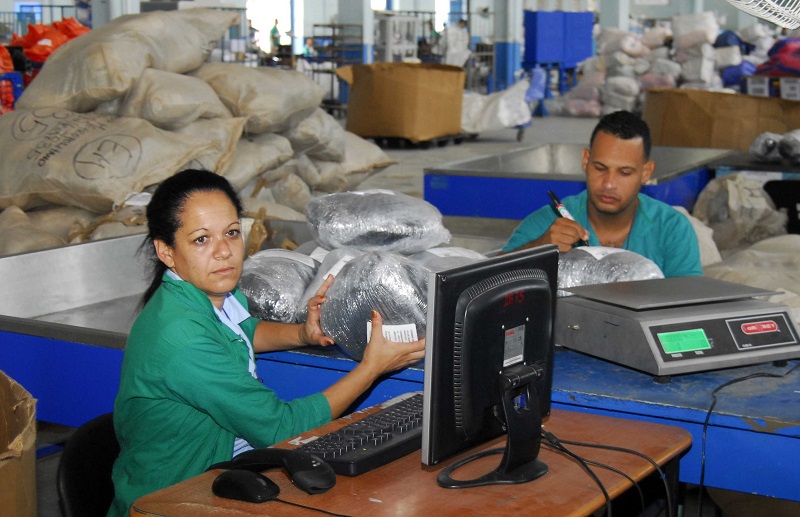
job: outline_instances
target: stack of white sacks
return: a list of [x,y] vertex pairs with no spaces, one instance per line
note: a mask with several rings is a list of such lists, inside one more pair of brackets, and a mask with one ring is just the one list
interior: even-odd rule
[[670,27],[657,27],[645,30],[642,34],[610,28],[602,28],[596,36],[598,55],[581,63],[579,70],[581,77],[577,85],[560,98],[555,100],[549,108],[554,114],[595,117],[618,110],[641,111],[645,93],[648,89],[656,87],[672,88],[677,87],[710,90],[724,90],[720,72],[725,68],[739,66],[744,59],[757,65],[767,60],[767,53],[776,40],[766,25],[757,23],[738,32],[739,39],[755,48],[749,54],[743,54],[739,46],[714,47],[720,32],[720,27],[713,12],[695,14],[673,16]]
[[243,198],[247,210],[254,213],[264,208],[268,217],[302,221],[305,204],[318,195],[351,189],[376,169],[393,163],[376,145],[345,131],[339,122],[318,107],[325,91],[303,73],[275,68],[253,68],[231,63],[208,63],[208,57],[228,28],[240,19],[237,13],[200,8],[122,16],[56,49],[17,102],[15,110],[0,117],[0,156],[0,211],[0,219],[13,220],[16,231],[29,237],[22,240],[0,232],[0,256],[74,242],[144,231],[142,212],[150,189],[179,170],[190,167],[210,169],[227,177]]

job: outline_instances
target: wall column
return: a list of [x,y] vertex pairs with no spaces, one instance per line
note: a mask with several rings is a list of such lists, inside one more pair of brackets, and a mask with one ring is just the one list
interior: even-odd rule
[[509,0],[505,2],[495,2],[494,25],[495,40],[494,45],[494,81],[493,90],[504,90],[515,83],[517,73],[521,68],[521,48],[523,41],[523,11],[522,0]]

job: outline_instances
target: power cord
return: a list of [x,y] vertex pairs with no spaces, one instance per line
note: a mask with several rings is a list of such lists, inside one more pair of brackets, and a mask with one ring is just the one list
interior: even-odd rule
[[606,517],[612,517],[611,499],[606,489],[601,481],[583,458],[575,454],[561,444],[565,442],[563,442],[550,432],[542,429],[541,433],[543,438],[546,442],[546,444],[576,460],[598,486],[603,494],[605,499],[606,513]]
[[566,440],[562,440],[563,443],[570,445],[594,448],[604,449],[636,455],[644,459],[650,463],[658,474],[664,486],[667,507],[668,515],[673,516],[671,494],[666,479],[666,475],[656,461],[641,452],[631,449],[608,445],[579,442]]
[[724,388],[737,383],[746,381],[755,378],[765,377],[770,378],[782,378],[787,376],[792,372],[800,367],[800,363],[797,363],[790,369],[782,373],[759,372],[725,382],[717,387],[711,392],[712,402],[707,412],[702,431],[701,463],[698,498],[698,516],[702,516],[705,469],[706,455],[706,439],[707,431],[711,415],[717,403],[717,393]]
[[[637,489],[642,509],[642,514],[644,514],[646,510],[646,506],[644,494],[639,483],[623,471],[612,466],[597,461],[584,458],[584,461],[588,464],[614,472],[630,481],[633,486]],[[548,443],[542,443],[549,448],[560,452],[560,450]]]

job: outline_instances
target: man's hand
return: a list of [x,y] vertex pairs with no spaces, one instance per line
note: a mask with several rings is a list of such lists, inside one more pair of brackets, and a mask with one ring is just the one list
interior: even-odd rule
[[550,244],[554,244],[558,246],[560,252],[565,252],[570,250],[575,243],[581,240],[588,242],[589,238],[589,232],[578,223],[576,221],[562,217],[556,219],[544,234],[540,238],[535,241],[536,245]]

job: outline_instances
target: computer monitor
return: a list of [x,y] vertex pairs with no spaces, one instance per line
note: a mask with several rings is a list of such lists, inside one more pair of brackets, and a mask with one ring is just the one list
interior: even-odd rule
[[[505,447],[481,452],[450,465],[439,474],[438,483],[446,488],[461,488],[493,484],[511,484],[531,481],[546,473],[548,468],[538,459],[542,417],[549,415],[554,351],[553,330],[557,284],[558,256],[557,246],[547,245],[495,257],[444,271],[431,273],[429,280],[423,408],[422,463],[434,465],[459,453],[466,451],[505,433],[507,438]],[[450,476],[453,471],[478,458],[499,453],[504,454],[497,468],[476,479],[456,480]]]

